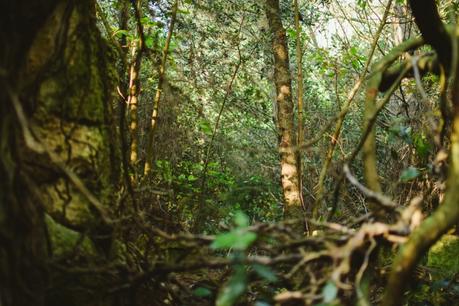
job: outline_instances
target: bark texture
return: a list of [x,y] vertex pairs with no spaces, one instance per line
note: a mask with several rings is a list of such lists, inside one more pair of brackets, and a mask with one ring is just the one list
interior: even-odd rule
[[[110,248],[111,227],[106,223],[107,214],[101,203],[111,203],[114,195],[112,188],[118,183],[119,163],[112,109],[116,71],[113,66],[114,54],[100,35],[95,21],[95,2],[91,0],[73,1],[2,1],[0,22],[3,30],[0,35],[1,48],[0,53],[0,220],[0,305],[59,305],[76,303],[85,304],[78,295],[71,297],[58,288],[65,282],[55,281],[56,271],[50,269],[49,260],[59,251],[54,234],[61,235],[64,230],[88,234],[100,250]],[[60,225],[60,229],[54,233],[51,223]],[[105,236],[104,242],[95,237]],[[61,299],[52,293],[60,293]]]
[[24,169],[22,149],[22,131],[14,108],[13,99],[17,98],[17,93],[21,92],[22,103],[18,106],[30,111],[33,106],[33,99],[26,99],[30,90],[26,89],[30,79],[24,73],[24,68],[27,64],[26,56],[37,35],[60,1],[47,1],[43,0],[33,1],[17,0],[19,1],[1,1],[0,6],[0,23],[2,30],[0,34],[0,93],[0,223],[0,304],[5,306],[16,305],[44,305],[44,293],[47,283],[47,275],[45,264],[47,254],[44,231],[43,211],[37,202],[33,192],[35,187],[31,182]]
[[178,1],[175,1],[171,11],[171,18],[168,32],[164,47],[162,53],[161,61],[158,73],[158,83],[153,103],[153,109],[151,117],[151,124],[147,142],[147,149],[146,159],[144,167],[144,175],[146,176],[150,173],[152,169],[153,157],[153,151],[154,135],[156,131],[158,120],[160,103],[161,99],[166,75],[166,71],[169,49],[174,29],[175,26],[178,8]]
[[134,7],[136,18],[138,39],[133,42],[131,53],[132,53],[132,62],[129,69],[129,91],[128,102],[130,118],[130,123],[129,127],[131,139],[130,160],[133,166],[135,167],[138,161],[139,139],[138,131],[139,132],[138,112],[141,82],[140,81],[140,72],[144,47],[143,26],[141,20],[141,15],[142,1],[132,1]]
[[265,8],[267,18],[268,18],[270,30],[273,36],[272,41],[272,47],[274,59],[274,80],[276,89],[277,117],[279,131],[279,142],[281,173],[281,179],[285,208],[284,213],[286,218],[299,218],[302,214],[302,210],[300,196],[297,160],[294,148],[296,144],[295,134],[293,122],[294,118],[293,109],[291,78],[289,67],[289,57],[287,44],[286,33],[281,21],[279,4],[279,0],[267,0]]

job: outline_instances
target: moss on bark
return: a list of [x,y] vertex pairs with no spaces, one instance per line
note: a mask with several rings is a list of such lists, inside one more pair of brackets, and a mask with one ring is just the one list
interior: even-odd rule
[[[112,123],[113,114],[111,104],[114,99],[114,89],[117,76],[113,52],[105,40],[101,36],[94,21],[91,1],[81,1],[70,12],[66,4],[60,5],[35,42],[29,54],[29,63],[36,63],[28,68],[32,72],[36,70],[41,82],[37,89],[36,104],[33,117],[40,138],[48,148],[59,156],[82,180],[91,192],[103,203],[109,205],[113,201],[114,189],[118,180],[118,170],[119,153],[115,150],[116,132]],[[40,186],[45,190],[45,207],[50,214],[58,215],[75,228],[91,228],[91,224],[98,224],[97,216],[93,215],[86,199],[61,175],[57,172]],[[56,52],[49,52],[48,60],[33,60],[45,55],[46,42],[60,39],[66,43],[62,46],[56,46]],[[33,173],[49,172],[49,168],[32,167]],[[41,72],[38,66],[37,62],[41,63]],[[61,27],[56,31],[56,24]]]

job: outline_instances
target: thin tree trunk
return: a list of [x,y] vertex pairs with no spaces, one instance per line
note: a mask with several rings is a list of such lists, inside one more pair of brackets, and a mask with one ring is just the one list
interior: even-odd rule
[[137,30],[138,40],[133,43],[131,52],[133,60],[132,61],[129,70],[129,92],[128,101],[130,120],[129,129],[131,138],[130,153],[130,158],[131,164],[135,167],[138,161],[138,128],[139,124],[138,119],[138,107],[140,92],[140,73],[143,51],[144,47],[143,28],[141,21],[141,0],[137,0],[133,5],[136,13]]
[[152,168],[153,154],[153,146],[154,134],[157,126],[158,120],[159,108],[163,86],[166,70],[167,65],[167,61],[170,45],[175,25],[178,8],[178,0],[176,0],[172,8],[171,14],[171,18],[168,32],[165,44],[163,49],[160,67],[159,68],[158,84],[154,99],[153,109],[151,117],[151,124],[147,142],[147,151],[146,158],[144,166],[144,176],[146,176],[150,173]]
[[[128,81],[129,83],[127,72],[127,53],[126,49],[127,40],[126,35],[123,34],[119,40],[121,57],[120,65],[118,70],[120,79],[119,91],[121,92],[119,110],[119,132],[121,148],[121,156],[123,172],[123,181],[131,197],[134,208],[136,208],[136,204],[134,192],[129,173],[130,173],[130,166],[128,152],[129,154],[129,146],[127,141],[126,118],[126,107],[128,102],[125,97],[128,91]],[[119,29],[128,31],[129,11],[129,4],[126,0],[121,0],[117,3],[120,7],[119,12]]]
[[280,137],[279,141],[281,176],[281,182],[285,207],[284,214],[284,218],[297,218],[303,214],[302,210],[300,196],[297,160],[294,148],[296,146],[295,133],[293,123],[293,109],[291,79],[289,68],[289,60],[286,33],[281,20],[279,2],[278,0],[266,0],[265,12],[269,22],[270,30],[273,36],[272,40],[272,44],[274,59],[274,80],[276,89],[277,117]]
[[[302,30],[300,22],[300,14],[299,9],[298,0],[294,0],[295,21],[296,41],[296,50],[297,72],[297,110],[298,114],[297,121],[297,138],[298,146],[300,149],[304,141],[303,114],[304,109],[303,96],[304,91],[303,88],[303,79],[302,60],[303,56],[302,43],[301,38]],[[302,150],[297,150],[297,161],[298,183],[299,194],[300,198],[300,202],[304,211],[306,211],[303,195],[303,184],[302,161]]]
[[409,34],[407,30],[408,26],[405,19],[408,14],[406,7],[406,4],[403,4],[396,2],[394,6],[394,21],[392,25],[393,31],[393,35],[392,33],[394,43],[395,45],[399,45],[400,44],[408,38],[409,38]]

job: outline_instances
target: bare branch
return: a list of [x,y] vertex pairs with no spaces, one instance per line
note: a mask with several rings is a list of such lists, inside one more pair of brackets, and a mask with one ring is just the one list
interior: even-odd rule
[[351,184],[355,186],[358,190],[364,194],[366,198],[373,201],[379,205],[384,209],[390,211],[394,211],[398,205],[391,200],[391,199],[384,195],[380,193],[373,191],[369,189],[363,185],[354,177],[350,171],[349,167],[346,163],[343,167],[343,170],[347,178]]

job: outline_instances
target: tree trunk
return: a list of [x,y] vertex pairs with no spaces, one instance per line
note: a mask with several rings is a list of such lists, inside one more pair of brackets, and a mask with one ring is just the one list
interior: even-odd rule
[[[22,134],[15,107],[30,109],[32,105],[32,99],[27,99],[30,92],[26,88],[29,76],[24,74],[24,69],[28,52],[35,38],[54,10],[59,2],[42,0],[32,1],[18,0],[16,1],[1,1],[0,6],[0,23],[2,30],[0,37],[0,103],[0,238],[0,305],[6,306],[15,305],[44,305],[44,296],[47,274],[45,267],[45,263],[47,256],[44,231],[43,210],[37,203],[33,190],[35,186],[30,182],[31,178],[25,173],[21,155]],[[19,104],[17,96],[20,91],[23,102]]]
[[138,107],[140,92],[140,71],[144,46],[143,27],[141,21],[141,1],[140,0],[133,2],[133,6],[135,6],[137,27],[137,33],[138,37],[137,41],[134,41],[131,49],[132,57],[132,62],[129,69],[129,93],[128,102],[130,118],[130,123],[129,127],[131,139],[130,158],[131,164],[136,168],[138,160],[138,147],[139,137],[138,132],[139,128],[138,115]]
[[[127,97],[129,96],[128,92],[129,88],[128,88],[130,76],[128,75],[127,58],[128,53],[126,49],[127,42],[127,38],[124,34],[119,38],[120,52],[120,56],[122,59],[119,64],[118,68],[119,82],[119,88],[121,92],[119,96],[119,107],[118,111],[119,131],[121,150],[121,157],[123,177],[124,184],[129,192],[133,206],[137,210],[136,200],[130,176],[130,166],[129,145],[127,139],[126,108],[128,101]],[[129,15],[129,3],[124,0],[118,0],[119,12],[119,29],[122,30],[128,31]]]
[[285,218],[297,218],[302,215],[302,210],[300,198],[299,179],[295,150],[296,144],[294,127],[293,120],[294,122],[291,80],[291,75],[289,69],[289,58],[286,33],[281,20],[279,2],[278,0],[266,0],[265,12],[269,22],[270,30],[273,36],[272,41],[272,47],[274,58],[274,79],[276,90],[277,114],[277,118],[279,130],[279,142],[281,173],[281,182],[284,200],[284,214]]
[[143,174],[146,176],[151,172],[153,160],[153,144],[154,136],[158,121],[159,109],[163,87],[164,81],[166,74],[167,61],[171,39],[173,34],[178,8],[178,0],[176,0],[172,8],[171,14],[171,18],[168,32],[164,48],[163,48],[160,66],[159,69],[158,83],[154,98],[153,109],[151,117],[151,124],[149,133],[147,141],[147,146],[146,151],[147,151]]
[[112,124],[112,104],[114,97],[114,81],[117,73],[113,70],[114,54],[98,32],[95,17],[95,1],[89,0],[73,1],[44,0],[30,1],[19,0],[0,2],[0,24],[4,30],[0,35],[0,140],[0,305],[61,305],[66,302],[53,303],[47,300],[49,291],[48,280],[53,278],[56,272],[47,265],[49,259],[53,256],[55,240],[45,223],[45,213],[60,222],[88,234],[99,247],[96,237],[108,237],[105,242],[110,242],[111,230],[106,212],[99,201],[106,203],[114,203],[112,186],[117,185],[118,172],[116,163],[118,151],[113,151],[115,134]]
[[[304,122],[303,118],[304,108],[303,93],[304,95],[303,80],[303,62],[302,33],[302,29],[300,21],[300,14],[298,0],[294,0],[295,25],[296,37],[296,51],[297,73],[297,115],[298,113],[297,122],[297,145],[299,149],[303,145],[304,139],[304,127],[303,129]],[[303,209],[306,210],[303,194],[303,182],[302,159],[302,151],[301,149],[296,152],[297,156],[298,187],[299,190],[300,202]],[[308,230],[307,222],[306,225],[306,230]]]

